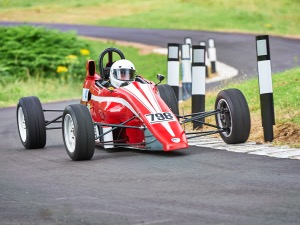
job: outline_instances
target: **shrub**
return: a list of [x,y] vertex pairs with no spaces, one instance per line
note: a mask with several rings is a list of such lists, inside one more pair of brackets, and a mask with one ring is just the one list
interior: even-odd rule
[[81,78],[85,76],[85,61],[89,58],[90,50],[91,49],[88,43],[78,39],[78,38],[74,32],[62,32],[55,30],[42,27],[22,26],[18,26],[16,27],[0,27],[0,53],[1,57],[0,66],[0,76],[12,76],[23,79],[32,76],[52,77],[56,77],[59,75],[63,79],[69,80],[67,79]]

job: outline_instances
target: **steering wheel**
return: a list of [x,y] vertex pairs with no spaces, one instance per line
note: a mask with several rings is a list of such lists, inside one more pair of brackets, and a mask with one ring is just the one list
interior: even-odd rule
[[[104,79],[108,79],[109,77],[110,68],[112,65],[114,61],[113,60],[113,52],[117,53],[120,57],[121,59],[125,59],[125,57],[123,53],[118,49],[116,48],[111,47],[106,49],[100,54],[99,59],[99,68],[100,74]],[[105,68],[104,68],[103,64],[103,60],[106,54],[108,54],[108,61]]]

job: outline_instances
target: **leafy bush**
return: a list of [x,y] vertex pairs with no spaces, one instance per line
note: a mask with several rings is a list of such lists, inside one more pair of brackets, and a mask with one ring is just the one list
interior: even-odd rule
[[23,79],[31,76],[48,77],[57,77],[59,73],[66,80],[85,77],[85,61],[89,58],[90,48],[88,43],[78,39],[74,32],[69,32],[65,33],[55,30],[47,29],[43,27],[21,26],[15,27],[0,27],[0,53],[1,57],[0,66],[0,76],[12,76]]

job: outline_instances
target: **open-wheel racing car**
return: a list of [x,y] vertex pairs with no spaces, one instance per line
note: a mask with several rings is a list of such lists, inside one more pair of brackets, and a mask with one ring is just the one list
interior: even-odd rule
[[[189,115],[179,115],[178,102],[172,88],[166,84],[160,84],[164,77],[158,74],[158,85],[136,74],[134,66],[130,61],[125,59],[124,54],[117,48],[107,48],[99,55],[99,74],[97,74],[94,60],[88,60],[86,64],[86,77],[84,81],[81,102],[77,104],[69,105],[63,110],[44,110],[39,99],[33,96],[21,98],[17,106],[17,120],[19,135],[23,146],[28,149],[44,148],[46,144],[46,129],[62,129],[62,134],[65,147],[68,154],[72,160],[90,160],[94,154],[95,146],[102,148],[112,148],[121,147],[155,151],[170,151],[188,148],[188,139],[206,135],[219,133],[223,140],[229,144],[242,143],[248,140],[250,129],[250,117],[248,105],[242,92],[237,89],[222,90],[217,96],[215,103],[215,109],[211,111],[194,113]],[[198,130],[194,132],[185,132],[181,125],[188,122],[196,122],[214,128],[210,130]],[[45,120],[44,112],[55,111],[61,112],[59,116],[51,120]],[[215,116],[216,124],[209,124],[202,121],[204,117]],[[61,123],[63,126],[52,128],[47,126],[53,123]],[[113,61],[113,54],[118,54],[121,60]],[[104,67],[104,59],[107,54],[107,61]]]

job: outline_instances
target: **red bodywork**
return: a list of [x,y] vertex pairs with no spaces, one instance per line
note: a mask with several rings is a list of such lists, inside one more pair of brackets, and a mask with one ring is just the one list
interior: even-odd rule
[[185,133],[176,117],[159,95],[157,87],[154,83],[147,80],[143,83],[135,81],[123,87],[118,88],[104,87],[96,83],[102,78],[97,74],[91,75],[87,71],[87,75],[83,86],[82,103],[89,107],[93,121],[97,124],[104,128],[111,127],[121,124],[136,127],[134,128],[117,128],[112,131],[113,140],[111,140],[110,147],[114,146],[114,143],[125,144],[125,147],[130,147],[143,149],[169,151],[174,150],[187,148],[188,145]]

